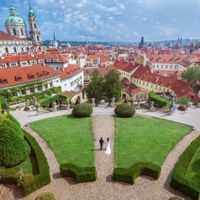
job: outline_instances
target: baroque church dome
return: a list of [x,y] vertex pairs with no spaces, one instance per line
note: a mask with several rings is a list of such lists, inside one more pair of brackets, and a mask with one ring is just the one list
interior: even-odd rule
[[25,23],[23,19],[21,17],[17,16],[16,12],[14,8],[15,7],[11,7],[10,12],[10,16],[6,19],[5,24],[8,25],[25,25]]

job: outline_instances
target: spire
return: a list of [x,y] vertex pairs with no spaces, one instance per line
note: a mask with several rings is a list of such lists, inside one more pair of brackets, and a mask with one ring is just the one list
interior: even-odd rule
[[10,16],[16,16],[16,14],[17,16],[16,11],[13,5],[11,5],[10,12]]
[[54,41],[56,41],[56,35],[54,31],[53,40]]
[[28,12],[29,17],[36,17],[36,16],[32,8],[30,0],[29,1],[29,14]]

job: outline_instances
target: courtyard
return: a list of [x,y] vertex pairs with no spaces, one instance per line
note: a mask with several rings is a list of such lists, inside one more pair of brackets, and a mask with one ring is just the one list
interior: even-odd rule
[[[40,122],[35,119],[34,111],[27,112],[21,111],[14,111],[12,114],[24,125],[28,122],[33,130],[26,126],[24,128],[34,137],[41,147],[48,161],[52,178],[52,182],[26,197],[23,197],[22,191],[17,188],[13,185],[4,185],[1,189],[1,193],[4,199],[8,199],[12,200],[17,199],[31,200],[41,192],[50,191],[56,195],[58,199],[64,200],[73,199],[125,199],[145,199],[162,199],[164,200],[176,195],[191,199],[175,190],[170,187],[170,180],[173,170],[178,158],[194,139],[198,137],[199,133],[198,124],[195,120],[191,120],[194,113],[198,114],[198,110],[192,109],[188,109],[187,114],[183,114],[178,112],[171,116],[167,116],[156,112],[153,113],[142,110],[136,111],[142,115],[127,119],[113,118],[113,108],[101,106],[94,108],[93,117],[84,119],[86,121],[81,121],[68,117],[71,110],[39,115]],[[141,176],[137,178],[135,184],[131,185],[114,181],[112,179],[113,170],[116,165],[127,167],[140,159],[146,161],[150,161],[162,167],[161,173],[159,179],[155,180],[146,176]],[[72,178],[62,178],[59,174],[59,164],[68,161],[87,166],[95,164],[97,172],[97,179],[95,182],[76,184]],[[112,153],[109,157],[103,151],[98,151],[99,147],[98,140],[101,136],[105,138],[110,137],[112,149]],[[187,124],[196,127],[196,131],[192,131],[190,126],[182,125],[177,123],[149,117],[152,115],[161,118],[169,118],[178,122],[186,123],[186,115],[188,118]],[[82,133],[87,135],[84,145],[75,145],[76,141],[79,140]],[[29,162],[21,164],[26,168],[30,169]],[[64,156],[73,151],[74,157]],[[156,139],[156,149],[152,146]],[[127,126],[132,126],[134,129],[126,129]],[[130,134],[134,135],[131,141]],[[70,141],[66,140],[70,137]],[[76,137],[74,133],[77,133]],[[155,150],[159,147],[159,150]]]

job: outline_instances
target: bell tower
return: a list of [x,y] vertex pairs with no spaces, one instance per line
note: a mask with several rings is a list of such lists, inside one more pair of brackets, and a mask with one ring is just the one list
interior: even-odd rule
[[41,36],[38,25],[37,20],[37,18],[30,4],[29,6],[29,11],[28,15],[29,19],[30,31],[30,36],[32,41],[34,45],[38,46],[42,45]]

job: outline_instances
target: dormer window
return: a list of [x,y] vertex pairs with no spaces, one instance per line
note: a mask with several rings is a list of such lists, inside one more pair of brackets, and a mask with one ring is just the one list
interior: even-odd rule
[[3,78],[0,78],[0,83],[3,84],[7,84],[8,83],[7,79]]
[[15,81],[20,82],[22,81],[22,77],[20,75],[16,75],[15,77]]
[[30,79],[34,79],[34,74],[28,74],[28,78]]

